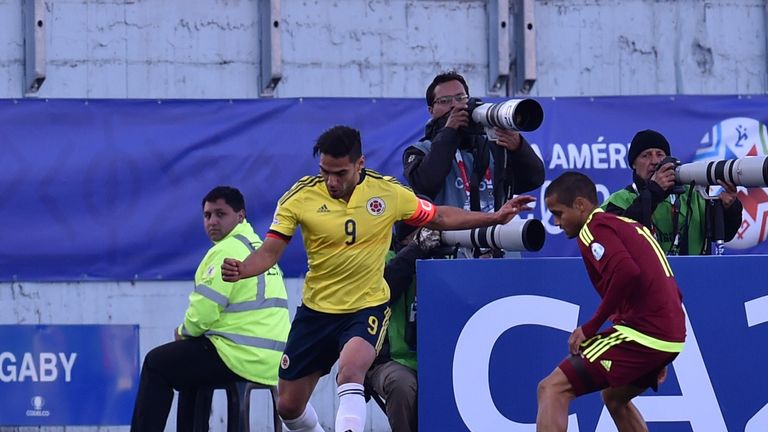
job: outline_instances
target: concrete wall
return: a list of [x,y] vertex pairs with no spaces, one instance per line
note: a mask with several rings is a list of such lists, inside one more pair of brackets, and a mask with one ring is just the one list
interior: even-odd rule
[[[257,97],[259,61],[257,14],[257,2],[233,0],[170,1],[150,0],[53,0],[45,2],[46,63],[47,77],[39,93],[40,97],[65,98],[238,98]],[[22,29],[22,0],[0,2],[0,78],[0,97],[18,97],[22,95],[24,68],[24,35]]]
[[[639,0],[534,0],[538,79],[531,92],[535,96],[666,94],[758,94],[766,92],[766,0],[661,1]],[[50,0],[45,2],[47,79],[37,96],[59,98],[254,98],[260,95],[259,74],[260,65],[258,4],[256,0],[99,0]],[[281,0],[281,25],[283,78],[276,90],[276,97],[420,97],[435,72],[455,68],[466,75],[475,95],[485,95],[488,84],[487,0]],[[22,27],[22,0],[0,2],[0,97],[14,98],[23,96],[24,68],[24,35]],[[520,12],[521,0],[509,0],[511,26]]]
[[[182,321],[187,304],[187,297],[194,283],[190,282],[178,282],[30,283],[0,283],[0,324],[139,324],[141,358],[154,347],[172,340],[172,331]],[[325,430],[332,431],[338,402],[335,383],[336,367],[329,374],[321,379],[311,401]],[[251,410],[251,432],[271,432],[271,402],[266,391],[256,391],[252,393]],[[27,427],[21,428],[0,426],[0,432],[62,431],[75,432],[126,432],[129,427]],[[218,390],[215,394],[212,415],[212,432],[222,432],[226,430],[226,396]],[[385,416],[372,401],[368,406],[368,422],[366,432],[381,432],[390,430]],[[286,279],[291,317],[300,301],[303,279]],[[175,401],[166,428],[167,432],[175,431]]]
[[737,1],[610,1],[563,1],[537,2],[539,77],[533,93],[540,96],[589,95],[688,94],[758,94],[766,92],[766,1],[745,0]]

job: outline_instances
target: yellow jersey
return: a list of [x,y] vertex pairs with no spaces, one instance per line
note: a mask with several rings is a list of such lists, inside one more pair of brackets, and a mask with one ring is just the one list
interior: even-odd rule
[[297,227],[301,226],[303,240],[308,258],[308,268],[303,291],[303,303],[311,309],[328,313],[348,313],[389,302],[389,289],[383,277],[385,257],[392,240],[392,228],[395,222],[402,220],[419,227],[433,219],[436,209],[432,204],[419,198],[409,189],[390,176],[384,176],[372,170],[363,170],[360,181],[355,188],[349,202],[331,197],[321,176],[308,176],[301,179],[279,200],[268,236],[278,237],[288,241],[294,234]]

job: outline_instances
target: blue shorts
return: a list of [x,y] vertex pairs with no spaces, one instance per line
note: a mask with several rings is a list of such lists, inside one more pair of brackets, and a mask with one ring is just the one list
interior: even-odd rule
[[361,337],[372,345],[378,353],[386,337],[386,330],[389,322],[390,310],[387,304],[367,308],[356,312],[343,314],[334,314],[315,311],[302,304],[298,309],[294,318],[280,365],[279,378],[286,380],[296,380],[320,371],[322,376],[329,373],[333,365],[337,360],[344,345],[354,337]]

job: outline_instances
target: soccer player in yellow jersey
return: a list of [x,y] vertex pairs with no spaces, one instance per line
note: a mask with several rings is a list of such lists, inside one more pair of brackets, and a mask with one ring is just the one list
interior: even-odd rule
[[322,432],[314,410],[308,401],[320,377],[328,373],[335,362],[339,360],[337,382],[340,401],[335,424],[335,432],[363,432],[366,413],[362,381],[385,337],[389,316],[389,289],[383,277],[385,257],[391,241],[393,223],[402,220],[414,226],[425,226],[439,230],[466,229],[507,223],[535,199],[529,196],[520,196],[510,200],[496,213],[471,212],[452,207],[435,206],[416,197],[414,193],[390,177],[365,169],[359,131],[345,126],[335,126],[319,136],[313,150],[315,156],[319,155],[320,175],[301,178],[279,201],[273,222],[262,246],[242,261],[227,258],[222,265],[223,279],[231,282],[261,274],[278,261],[297,227],[301,226],[309,267],[304,286],[302,304],[297,310],[280,366],[278,410],[287,430],[301,432]]

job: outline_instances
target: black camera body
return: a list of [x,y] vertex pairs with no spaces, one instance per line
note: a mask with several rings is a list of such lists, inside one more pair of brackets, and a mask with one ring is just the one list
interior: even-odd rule
[[[673,170],[677,170],[682,164],[680,160],[672,156],[667,156],[659,162],[654,168],[654,172],[658,171],[663,166],[669,163],[672,163],[674,167]],[[678,176],[676,172],[676,183],[672,188],[670,192],[671,194],[680,195],[685,192],[683,185],[678,182]]]
[[673,156],[667,156],[656,165],[655,170],[656,171],[662,167],[664,165],[668,163],[672,163],[673,164],[675,168],[681,165],[683,165],[682,164],[679,159],[678,159]]
[[470,97],[467,101],[467,106],[466,110],[469,115],[469,123],[467,127],[461,129],[462,132],[472,135],[484,135],[486,132],[485,126],[478,122],[473,119],[472,115],[475,109],[483,104],[482,99],[475,97]]

